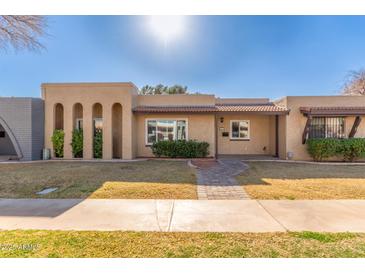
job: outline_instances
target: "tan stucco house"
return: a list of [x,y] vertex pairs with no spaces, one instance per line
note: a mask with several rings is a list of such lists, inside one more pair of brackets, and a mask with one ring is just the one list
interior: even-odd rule
[[210,157],[222,155],[269,155],[285,159],[306,160],[310,159],[306,151],[306,139],[314,137],[333,137],[338,138],[365,137],[365,124],[360,122],[365,114],[365,96],[289,96],[273,102],[266,98],[248,99],[230,99],[218,98],[213,95],[138,95],[138,88],[132,83],[53,83],[42,84],[42,98],[44,102],[44,147],[52,149],[51,137],[55,129],[63,129],[65,133],[64,159],[73,159],[71,144],[72,132],[74,128],[83,128],[84,140],[83,159],[92,159],[94,128],[103,128],[103,159],[132,159],[138,157],[153,157],[150,146],[154,142],[160,140],[193,139],[210,143]]

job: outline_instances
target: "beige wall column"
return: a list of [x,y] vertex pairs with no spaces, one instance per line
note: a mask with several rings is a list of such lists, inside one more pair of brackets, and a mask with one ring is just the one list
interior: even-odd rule
[[86,159],[92,159],[93,157],[93,133],[92,112],[92,105],[90,104],[83,104],[83,140],[84,138],[83,147],[83,158]]
[[110,104],[104,104],[102,105],[103,115],[102,113],[103,119],[103,154],[102,158],[105,160],[109,160],[112,159],[112,105]]
[[133,158],[133,131],[134,133],[132,121],[133,119],[133,115],[131,115],[131,108],[128,106],[122,105],[122,110],[123,114],[122,121],[122,158],[127,160]]
[[62,107],[64,107],[64,131],[65,135],[64,140],[64,158],[67,159],[73,159],[71,143],[72,139],[73,123],[73,105],[71,104],[66,104]]

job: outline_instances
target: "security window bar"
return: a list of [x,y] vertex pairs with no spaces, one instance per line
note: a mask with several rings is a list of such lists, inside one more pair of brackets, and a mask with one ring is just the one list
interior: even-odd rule
[[309,132],[309,138],[345,138],[345,132],[344,121],[345,121],[344,117],[313,117],[311,121]]

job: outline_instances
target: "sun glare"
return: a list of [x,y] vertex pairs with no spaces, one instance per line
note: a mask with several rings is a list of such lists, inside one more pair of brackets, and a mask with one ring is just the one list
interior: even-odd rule
[[158,39],[166,45],[181,38],[186,31],[186,20],[185,16],[149,16],[147,20],[148,27],[150,32]]

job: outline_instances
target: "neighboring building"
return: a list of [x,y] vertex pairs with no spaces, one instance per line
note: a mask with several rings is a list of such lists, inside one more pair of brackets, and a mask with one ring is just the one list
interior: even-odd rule
[[42,84],[42,96],[45,102],[45,146],[52,149],[51,138],[54,129],[65,129],[65,142],[64,157],[68,159],[72,158],[71,141],[71,133],[74,128],[82,126],[84,134],[84,159],[92,159],[93,132],[95,127],[103,128],[103,159],[119,158],[124,159],[132,159],[136,157],[153,157],[150,146],[155,140],[178,139],[192,139],[209,142],[210,146],[210,156],[233,154],[246,155],[269,155],[300,160],[310,159],[306,151],[305,139],[312,137],[333,137],[337,138],[358,137],[365,137],[365,123],[360,123],[361,117],[365,115],[365,96],[290,96],[274,102],[266,98],[252,99],[227,99],[217,98],[213,95],[138,95],[138,89],[131,83],[83,83],[65,84]]
[[0,98],[0,157],[18,158],[22,160],[30,160],[39,159],[43,147],[52,149],[51,137],[55,129],[61,129],[65,131],[64,150],[64,159],[73,159],[71,144],[72,132],[75,128],[82,128],[84,140],[83,147],[83,159],[93,159],[93,142],[95,129],[102,129],[103,139],[103,159],[132,159],[138,157],[152,157],[151,144],[157,140],[192,139],[209,142],[210,157],[222,155],[265,155],[276,156],[282,159],[309,160],[305,142],[309,138],[327,137],[338,138],[365,137],[365,124],[361,121],[365,114],[365,96],[289,96],[273,102],[266,98],[250,99],[227,99],[217,98],[213,95],[138,95],[138,88],[133,83],[62,83],[58,84],[42,84],[42,99],[30,98]]
[[0,97],[0,159],[4,160],[15,159],[23,160],[27,161],[32,160],[37,160],[41,159],[41,152],[44,145],[44,103],[42,99],[36,98],[16,98],[10,97],[8,98]]

